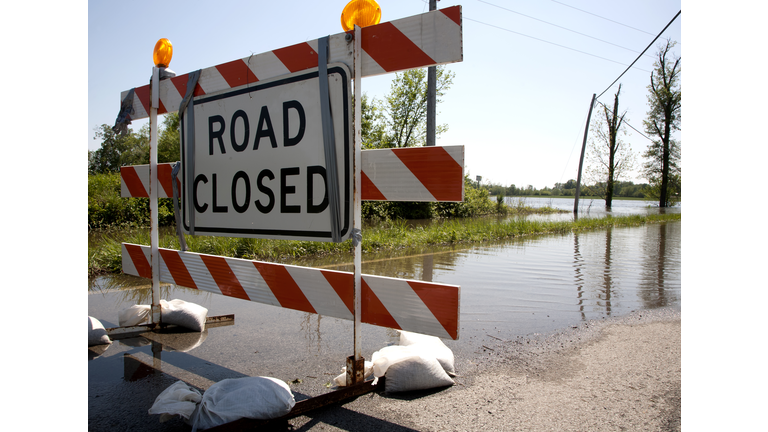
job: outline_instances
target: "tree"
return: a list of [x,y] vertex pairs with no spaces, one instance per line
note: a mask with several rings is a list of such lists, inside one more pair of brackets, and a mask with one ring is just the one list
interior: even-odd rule
[[180,134],[179,130],[180,124],[180,118],[178,112],[173,112],[165,114],[158,136],[158,163],[172,163],[180,161]]
[[[426,141],[427,89],[427,79],[426,68],[410,70],[396,74],[392,82],[390,91],[381,105],[376,106],[384,116],[385,133],[379,137],[383,138],[377,142],[371,141],[383,148],[398,148],[424,145]],[[441,103],[442,97],[452,84],[454,74],[442,66],[438,66],[436,74],[436,103]],[[447,125],[437,125],[436,130],[436,136],[447,130]]]
[[[361,101],[361,131],[363,147],[367,149],[382,148],[399,148],[425,145],[426,139],[427,84],[425,69],[415,69],[396,74],[391,84],[390,92],[382,102],[375,100],[369,101],[365,94]],[[365,217],[398,218],[430,218],[437,212],[447,212],[451,206],[439,206],[443,203],[418,202],[364,202],[362,211]],[[441,98],[452,83],[454,74],[442,67],[437,67],[436,103],[441,102]],[[438,135],[448,129],[446,125],[441,125],[435,128]]]
[[624,123],[626,111],[619,115],[619,97],[621,89],[621,83],[615,95],[613,109],[603,105],[602,116],[597,116],[592,126],[592,134],[593,138],[590,146],[588,174],[593,182],[604,183],[605,187],[594,190],[604,196],[606,208],[611,208],[614,194],[615,182],[619,180],[634,168],[635,155],[633,154],[629,145],[620,139],[620,134],[626,134]]
[[[94,139],[101,140],[101,147],[94,151],[89,151],[88,158],[88,174],[119,172],[121,166],[149,164],[149,124],[144,124],[138,132],[129,131],[126,135],[121,136],[113,131],[112,127],[103,123],[96,131]],[[165,115],[158,136],[158,163],[180,161],[179,115],[174,112]]]
[[654,64],[655,70],[651,73],[648,98],[649,110],[644,124],[646,133],[655,138],[644,155],[646,160],[643,166],[645,176],[651,185],[650,190],[658,192],[659,207],[666,207],[670,205],[675,194],[680,192],[681,177],[680,156],[680,142],[672,138],[673,133],[680,130],[681,114],[681,91],[680,86],[681,58],[670,52],[676,43],[668,39],[665,46],[660,46],[657,55],[657,60]]
[[384,117],[381,108],[376,98],[369,102],[367,95],[363,94],[361,100],[361,124],[362,146],[365,149],[385,148],[387,139],[384,124]]
[[149,130],[148,125],[144,125],[137,134],[132,131],[123,136],[115,133],[110,125],[102,124],[96,131],[94,139],[100,139],[102,143],[100,148],[94,151],[89,151],[88,157],[89,161],[88,170],[89,174],[118,172],[121,166],[149,163]]

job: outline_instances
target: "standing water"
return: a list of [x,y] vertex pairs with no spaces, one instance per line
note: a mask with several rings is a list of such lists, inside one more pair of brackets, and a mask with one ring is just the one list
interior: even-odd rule
[[[661,224],[560,235],[534,236],[504,241],[459,245],[403,253],[365,254],[362,273],[460,285],[460,340],[445,342],[456,354],[457,367],[468,367],[491,336],[506,339],[567,328],[589,320],[623,316],[630,312],[669,307],[681,308],[681,221]],[[251,376],[271,376],[289,382],[297,400],[328,392],[332,378],[338,374],[347,356],[352,355],[352,322],[290,310],[175,286],[161,287],[162,299],[181,299],[207,307],[209,316],[235,314],[234,325],[207,328],[203,333],[148,333],[89,350],[89,430],[139,429],[146,430],[175,430],[179,423],[159,423],[157,417],[146,415],[157,394],[179,379],[202,390],[223,379]],[[146,279],[122,276],[105,276],[89,281],[88,314],[102,321],[106,327],[118,326],[118,312],[133,305],[150,303],[151,290]],[[398,342],[398,334],[390,329],[363,324],[362,353],[367,360],[378,349]],[[313,260],[294,264],[351,271],[351,264],[338,264],[338,256],[334,261]],[[659,212],[659,208],[647,208],[647,202],[639,201],[621,214]],[[571,213],[548,216],[552,218],[573,218]],[[599,206],[589,209],[593,218]]]

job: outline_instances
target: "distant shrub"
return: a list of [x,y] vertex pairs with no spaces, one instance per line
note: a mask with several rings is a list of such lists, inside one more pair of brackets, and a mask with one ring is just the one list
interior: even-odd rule
[[[120,173],[109,173],[107,174],[96,174],[88,176],[88,223],[89,229],[128,226],[140,227],[150,225],[149,198],[121,198],[120,193]],[[172,198],[160,198],[158,204],[158,225],[163,226],[170,226],[174,224],[174,219],[172,207]]]

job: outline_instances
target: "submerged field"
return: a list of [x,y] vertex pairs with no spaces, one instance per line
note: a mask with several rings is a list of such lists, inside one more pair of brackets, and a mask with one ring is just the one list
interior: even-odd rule
[[[625,227],[681,220],[681,214],[658,214],[595,218],[584,218],[573,221],[537,221],[524,218],[501,218],[491,217],[436,220],[428,224],[416,225],[403,221],[386,221],[364,230],[362,242],[363,253],[450,244],[492,241],[531,235],[554,234],[604,229],[610,227]],[[188,251],[221,256],[278,262],[289,259],[322,255],[351,253],[353,245],[351,239],[340,243],[201,236],[185,236]],[[99,241],[89,247],[88,276],[108,273],[118,273],[122,270],[121,242],[150,245],[149,229],[104,231]],[[160,247],[179,250],[180,246],[176,234],[160,236]]]

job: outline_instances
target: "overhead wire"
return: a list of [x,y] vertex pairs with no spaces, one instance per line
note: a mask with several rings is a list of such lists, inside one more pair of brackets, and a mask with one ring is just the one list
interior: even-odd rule
[[[594,57],[611,62],[624,66],[626,66],[626,64],[613,60],[593,54],[562,45],[549,41],[525,34],[508,29],[503,27],[498,26],[463,16],[462,18],[465,20],[472,21],[484,25],[492,27],[512,33],[529,38],[542,42],[560,47],[583,54]],[[651,72],[646,70],[639,68],[635,68],[645,72]]]
[[[625,124],[642,136],[652,142],[654,141],[653,139],[647,136],[643,133],[641,132],[633,126],[627,121],[626,120],[622,122]],[[606,109],[611,110],[611,108],[610,108],[601,102],[600,101],[596,101],[597,103],[601,105]]]
[[656,41],[667,29],[681,14],[680,10],[651,42],[635,60],[607,87],[596,99],[598,99],[607,91],[628,71],[640,58]]
[[633,52],[638,53],[638,51],[613,43],[602,39],[561,26],[544,20],[521,13],[483,0],[478,0],[479,2],[525,17],[537,21],[583,36],[620,48]]
[[593,13],[575,7],[555,0],[551,0],[554,2],[562,5],[596,17],[615,23],[634,30],[647,34],[652,36],[654,34],[622,23]]

